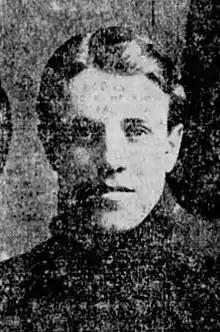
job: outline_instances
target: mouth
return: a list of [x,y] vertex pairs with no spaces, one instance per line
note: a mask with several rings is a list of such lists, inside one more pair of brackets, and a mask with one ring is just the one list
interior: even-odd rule
[[134,190],[123,186],[114,186],[116,187],[105,185],[105,184],[98,189],[100,195],[103,195],[104,194],[117,192],[128,193],[135,192]]
[[86,186],[83,188],[81,187],[79,191],[78,189],[78,194],[77,196],[83,200],[102,196],[109,193],[133,193],[136,191],[134,190],[124,186],[109,186],[104,183],[101,184],[95,187],[91,186]]

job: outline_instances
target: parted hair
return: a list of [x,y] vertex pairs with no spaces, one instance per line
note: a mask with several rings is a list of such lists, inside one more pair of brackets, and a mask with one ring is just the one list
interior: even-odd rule
[[12,132],[12,127],[11,110],[9,100],[5,91],[1,85],[1,80],[0,82],[0,172],[2,172],[6,162],[9,149],[9,145],[11,140]]
[[106,28],[101,28],[94,32],[84,36],[78,35],[71,37],[54,52],[48,61],[43,72],[36,106],[36,110],[39,119],[38,132],[46,153],[52,165],[55,165],[60,146],[66,136],[66,125],[64,119],[65,109],[68,109],[68,96],[65,88],[71,80],[84,70],[90,68],[96,68],[105,72],[127,76],[131,76],[142,72],[146,77],[154,82],[166,93],[170,95],[170,107],[168,117],[168,131],[169,133],[176,124],[183,122],[183,112],[185,101],[185,97],[181,83],[181,79],[179,71],[168,56],[158,49],[157,45],[147,37],[135,34],[131,29],[118,26],[111,26]]

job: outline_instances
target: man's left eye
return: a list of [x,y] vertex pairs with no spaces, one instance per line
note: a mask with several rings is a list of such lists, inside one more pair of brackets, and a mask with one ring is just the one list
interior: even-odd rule
[[129,131],[128,134],[130,136],[141,136],[147,133],[147,132],[144,128],[138,127],[136,128],[131,128],[133,129]]
[[133,122],[135,123],[125,123],[123,127],[124,127],[125,135],[126,133],[127,138],[131,140],[136,138],[140,138],[149,134],[153,132],[148,128],[145,126],[141,124],[137,123]]

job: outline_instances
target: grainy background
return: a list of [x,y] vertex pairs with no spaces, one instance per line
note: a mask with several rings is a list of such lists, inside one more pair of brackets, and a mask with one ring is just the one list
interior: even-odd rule
[[14,129],[10,151],[4,173],[0,178],[0,259],[16,255],[29,250],[38,243],[48,238],[48,224],[51,217],[56,214],[56,196],[57,188],[56,175],[51,169],[47,161],[41,144],[36,135],[37,118],[35,112],[35,102],[42,72],[47,60],[59,45],[74,34],[87,32],[104,25],[127,23],[142,32],[148,31],[178,63],[181,58],[181,54],[185,41],[185,30],[187,15],[189,8],[189,0],[66,0],[0,0],[0,75],[2,84],[8,95],[12,107]]

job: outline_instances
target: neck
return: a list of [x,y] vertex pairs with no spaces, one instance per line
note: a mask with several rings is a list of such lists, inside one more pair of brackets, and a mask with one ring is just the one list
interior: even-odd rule
[[152,235],[152,230],[158,233],[167,232],[168,227],[168,223],[172,223],[171,212],[176,202],[173,198],[168,187],[165,185],[163,194],[155,207],[149,215],[135,228],[131,230],[112,233],[114,232],[105,231],[94,222],[94,215],[89,208],[79,205],[69,204],[69,200],[64,199],[63,193],[59,193],[58,198],[58,216],[54,218],[50,226],[51,233],[59,238],[62,243],[70,248],[77,246],[83,250],[97,250],[97,252],[105,252],[119,247],[126,248],[129,242],[135,243],[137,242],[146,241],[146,236],[149,236],[149,230]]

